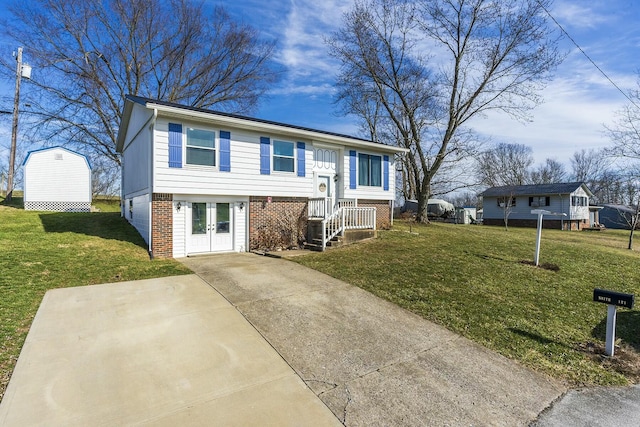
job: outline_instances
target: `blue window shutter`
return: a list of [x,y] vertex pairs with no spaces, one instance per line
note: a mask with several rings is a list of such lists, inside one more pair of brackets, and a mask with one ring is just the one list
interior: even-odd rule
[[356,151],[354,150],[350,150],[349,153],[349,163],[350,185],[350,189],[356,189],[356,178],[357,180],[356,171]]
[[297,165],[298,167],[297,176],[301,177],[305,177],[305,143],[303,142],[297,142]]
[[383,159],[383,190],[388,192],[389,188],[389,156],[384,154]]
[[270,139],[267,137],[260,137],[260,173],[268,175],[270,174]]
[[226,131],[220,131],[220,163],[219,170],[223,172],[230,172],[230,132]]
[[169,167],[174,168],[182,168],[182,125],[180,124],[169,123]]

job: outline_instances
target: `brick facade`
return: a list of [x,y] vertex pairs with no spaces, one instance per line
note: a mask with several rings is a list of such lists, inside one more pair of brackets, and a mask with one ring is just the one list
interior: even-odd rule
[[302,246],[305,240],[307,224],[307,198],[288,198],[274,197],[270,199],[266,197],[250,197],[249,216],[249,250],[298,247]]
[[152,216],[151,223],[152,231],[152,238],[151,256],[155,258],[169,258],[173,257],[173,194],[155,193],[152,196]]
[[392,214],[391,203],[390,201],[380,200],[358,200],[357,205],[359,207],[376,207],[376,229],[390,229],[391,227]]

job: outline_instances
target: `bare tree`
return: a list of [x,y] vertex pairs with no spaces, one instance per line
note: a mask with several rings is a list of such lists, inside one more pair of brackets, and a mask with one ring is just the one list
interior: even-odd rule
[[[347,113],[355,114],[368,123],[376,123],[374,134],[377,140],[390,142],[410,150],[404,162],[409,191],[417,194],[418,206],[417,220],[427,221],[427,201],[432,192],[434,178],[449,159],[461,158],[477,149],[465,126],[470,119],[490,110],[499,110],[521,118],[540,101],[537,93],[561,59],[544,11],[550,0],[417,0],[413,2],[400,0],[357,0],[352,10],[345,16],[342,28],[329,39],[330,53],[341,62],[342,66],[338,79],[339,100]],[[363,109],[369,114],[375,114],[376,120],[362,114]]]
[[565,182],[567,178],[567,174],[563,164],[553,159],[547,158],[544,164],[538,166],[538,167],[531,171],[530,176],[530,182],[533,184],[548,184]]
[[499,143],[483,153],[477,158],[476,165],[476,170],[478,177],[478,181],[482,184],[490,187],[512,185],[523,185],[528,183],[530,178],[529,174],[529,170],[534,161],[531,148],[522,144]]
[[596,150],[594,149],[588,150],[583,149],[576,152],[570,160],[572,172],[571,173],[571,180],[579,182],[585,182],[594,195],[591,199],[594,203],[619,203],[621,184],[619,173],[612,169],[612,158],[606,150]]
[[[234,22],[222,7],[209,10],[203,3],[189,0],[35,0],[27,2],[16,2],[10,9],[12,16],[5,26],[10,37],[26,46],[25,54],[34,69],[30,90],[25,92],[24,102],[32,104],[32,110],[38,112],[37,133],[42,141],[68,141],[90,156],[99,155],[111,160],[113,168],[121,161],[114,148],[125,94],[139,95],[199,107],[213,107],[224,111],[246,112],[255,107],[260,97],[277,76],[269,64],[275,44],[261,40],[255,28]],[[15,65],[5,63],[6,73]]]

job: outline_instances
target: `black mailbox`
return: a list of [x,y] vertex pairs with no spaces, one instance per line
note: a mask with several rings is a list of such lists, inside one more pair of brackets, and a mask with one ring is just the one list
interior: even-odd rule
[[629,294],[595,288],[593,295],[593,301],[598,302],[614,305],[631,309],[634,304],[634,294]]

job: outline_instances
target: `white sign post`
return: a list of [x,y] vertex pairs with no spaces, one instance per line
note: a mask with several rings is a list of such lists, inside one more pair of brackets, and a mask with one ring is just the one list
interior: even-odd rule
[[531,214],[538,215],[537,226],[537,233],[535,255],[534,259],[534,263],[537,267],[539,264],[539,256],[541,236],[543,220],[543,215],[560,216],[566,216],[566,213],[553,213],[549,211],[541,209],[535,209],[531,210]]

